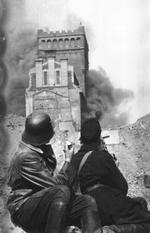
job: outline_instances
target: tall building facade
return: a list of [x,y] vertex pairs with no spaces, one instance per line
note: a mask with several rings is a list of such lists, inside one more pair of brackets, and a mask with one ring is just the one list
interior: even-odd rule
[[64,31],[58,32],[60,31],[52,32],[44,32],[43,30],[39,30],[38,33],[38,45],[39,57],[44,57],[55,56],[56,60],[59,61],[64,58],[68,59],[68,64],[73,66],[74,67],[74,71],[79,83],[81,89],[84,94],[85,94],[86,74],[88,70],[89,66],[88,57],[88,45],[85,33],[84,27],[82,26],[81,26],[75,30],[71,31]]
[[81,113],[82,109],[83,97],[85,94],[85,85],[86,73],[88,70],[88,47],[85,34],[83,26],[73,31],[51,32],[45,32],[41,30],[38,31],[38,56],[35,60],[35,65],[29,72],[29,86],[26,90],[26,115],[29,115],[33,111],[44,111],[48,113],[52,119],[56,126],[58,126],[60,130],[65,131],[67,130],[72,132],[80,130],[81,122]]

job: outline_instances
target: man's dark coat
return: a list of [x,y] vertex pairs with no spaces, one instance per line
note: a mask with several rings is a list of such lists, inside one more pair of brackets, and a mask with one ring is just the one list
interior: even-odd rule
[[[92,152],[83,166],[79,174],[80,188],[83,193],[89,194],[95,198],[98,206],[99,210],[100,217],[103,225],[115,224],[134,223],[150,222],[150,213],[146,210],[135,200],[127,196],[128,189],[128,185],[124,177],[116,165],[112,157],[108,152],[104,150],[100,150],[96,143],[91,145],[83,145],[78,152],[74,155],[72,159],[72,164],[75,166],[76,172],[78,169],[81,161],[83,157],[88,151],[92,151]],[[90,191],[88,190],[98,184],[101,184],[101,186]]]
[[12,216],[16,212],[25,201],[33,194],[45,188],[49,188],[58,185],[65,184],[65,183],[69,185],[69,180],[67,175],[65,171],[67,166],[66,162],[57,176],[52,176],[56,165],[56,160],[53,156],[53,152],[50,145],[49,147],[49,151],[44,150],[44,151],[39,148],[21,142],[17,151],[11,163],[8,174],[8,184],[11,188],[11,192],[9,196],[7,206]]

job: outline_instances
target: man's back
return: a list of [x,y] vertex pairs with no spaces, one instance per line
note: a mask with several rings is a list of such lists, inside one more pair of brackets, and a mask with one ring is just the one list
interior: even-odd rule
[[72,163],[75,167],[76,170],[78,170],[80,162],[87,151],[92,151],[92,152],[83,166],[81,170],[79,175],[80,185],[81,190],[84,192],[89,186],[97,184],[101,184],[112,187],[113,188],[119,189],[121,191],[126,194],[128,189],[128,187],[127,183],[125,179],[117,167],[112,157],[108,152],[104,150],[100,150],[97,146],[93,144],[94,145],[83,145],[78,152],[74,155],[72,159]]

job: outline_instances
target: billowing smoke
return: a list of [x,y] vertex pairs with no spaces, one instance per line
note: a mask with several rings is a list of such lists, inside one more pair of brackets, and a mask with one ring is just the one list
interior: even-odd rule
[[[5,58],[5,62],[7,66],[9,81],[7,87],[6,95],[7,99],[7,111],[13,113],[20,115],[25,115],[25,89],[28,85],[28,76],[29,70],[33,65],[34,61],[36,57],[37,45],[37,25],[27,22],[25,15],[24,4],[24,0],[19,1],[17,0],[7,0],[8,6],[8,21],[6,25],[7,41],[7,48]],[[94,116],[101,120],[102,124],[107,127],[118,126],[127,123],[127,113],[117,110],[123,102],[132,98],[133,96],[132,92],[127,90],[117,89],[112,85],[110,81],[105,72],[101,69],[97,70],[99,71],[93,70],[89,71],[87,79],[87,93],[88,113],[85,114],[85,117]],[[73,14],[69,22],[76,22],[78,27],[79,25],[80,19],[76,19]]]
[[8,4],[8,11],[9,15],[8,17],[8,21],[5,28],[6,28],[7,42],[7,48],[5,56],[5,63],[7,67],[8,73],[8,83],[6,91],[7,105],[7,113],[14,113],[20,115],[25,115],[25,89],[28,85],[29,70],[33,65],[36,55],[37,40],[36,31],[35,25],[28,23],[25,19],[24,15],[23,0],[21,1],[14,0],[11,2],[7,0]]
[[23,115],[24,113],[25,99],[24,101],[25,95],[25,88],[28,86],[29,70],[33,65],[35,57],[36,57],[36,36],[33,32],[33,30],[27,28],[23,31],[18,32],[13,35],[12,37],[12,41],[9,45],[8,54],[6,54],[6,63],[8,68],[8,72],[9,80],[7,94],[8,112],[17,113]]
[[103,69],[99,68],[99,70],[90,70],[87,77],[87,111],[84,116],[86,118],[90,117],[94,117],[96,116],[101,122],[103,127],[114,127],[122,125],[127,123],[128,117],[128,113],[124,112],[118,110],[121,104],[126,101],[130,101],[133,96],[133,95],[132,91],[118,88],[115,88],[112,84],[110,80],[107,76],[107,75]]

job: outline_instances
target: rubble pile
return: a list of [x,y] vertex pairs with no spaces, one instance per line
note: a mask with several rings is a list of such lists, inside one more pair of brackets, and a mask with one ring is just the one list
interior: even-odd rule
[[150,174],[149,170],[150,162],[150,115],[146,115],[138,120],[133,124],[127,125],[128,126],[121,127],[117,130],[119,130],[120,144],[118,145],[111,145],[110,148],[115,153],[117,158],[118,158],[120,164],[119,166],[121,170],[125,176],[128,181],[129,185],[129,195],[132,196],[142,196],[146,198],[150,207],[150,189],[145,187],[144,182],[144,176],[148,174],[149,175]]

